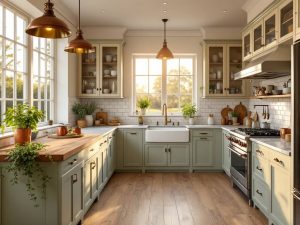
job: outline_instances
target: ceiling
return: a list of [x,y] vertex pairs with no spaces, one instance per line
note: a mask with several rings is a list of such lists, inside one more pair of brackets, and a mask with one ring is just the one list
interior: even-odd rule
[[[205,27],[240,27],[246,25],[246,14],[242,9],[242,5],[244,5],[247,0],[165,0],[81,0],[81,22],[82,26],[120,26],[129,29],[162,29],[162,24],[161,19],[165,17],[169,18],[168,29],[181,30],[190,30],[199,29]],[[78,15],[78,0],[55,0],[60,1],[76,15]],[[167,5],[163,5],[163,2],[167,2]],[[162,12],[166,9],[167,13]]]

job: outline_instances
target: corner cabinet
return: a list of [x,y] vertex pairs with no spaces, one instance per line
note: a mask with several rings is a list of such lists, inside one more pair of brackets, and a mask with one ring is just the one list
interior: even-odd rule
[[123,43],[122,41],[114,43],[93,43],[94,52],[86,54],[79,55],[79,82],[78,80],[79,88],[79,97],[94,98],[123,98],[123,62],[122,51]]
[[230,41],[226,42],[216,41],[208,41],[203,42],[204,58],[203,68],[204,70],[204,80],[203,97],[240,97],[246,95],[245,81],[241,80],[234,80],[234,74],[238,72],[242,69],[242,46],[240,41]]

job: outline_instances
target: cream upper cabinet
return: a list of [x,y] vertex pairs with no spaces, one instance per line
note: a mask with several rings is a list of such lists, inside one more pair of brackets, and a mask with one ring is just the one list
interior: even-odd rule
[[[243,61],[249,61],[253,58],[257,58],[263,55],[268,53],[270,48],[276,47],[276,45],[283,43],[292,39],[294,33],[293,30],[294,25],[293,20],[294,20],[293,13],[293,0],[283,0],[281,1],[275,1],[261,13],[251,22],[247,26],[242,32],[243,50]],[[296,5],[300,3],[297,1]],[[299,34],[300,37],[300,31]]]
[[123,98],[123,87],[122,54],[122,42],[114,43],[100,43],[102,42],[93,44],[95,51],[92,53],[86,54],[82,54],[79,59],[79,97],[96,98]]
[[229,42],[205,41],[203,46],[204,50],[203,69],[204,69],[203,94],[204,97],[222,97],[245,96],[245,86],[244,81],[234,81],[234,74],[242,69],[242,45],[238,42]]
[[293,2],[292,0],[288,0],[286,1],[285,1],[280,5],[278,9],[279,17],[279,42],[284,42],[291,38],[293,35]]
[[300,39],[300,0],[294,0],[294,39],[296,40]]

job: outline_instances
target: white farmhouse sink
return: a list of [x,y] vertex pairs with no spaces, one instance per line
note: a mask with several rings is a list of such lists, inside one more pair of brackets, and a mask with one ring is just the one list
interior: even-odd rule
[[189,142],[189,129],[185,127],[158,127],[152,126],[154,127],[148,127],[145,132],[145,138],[146,142]]

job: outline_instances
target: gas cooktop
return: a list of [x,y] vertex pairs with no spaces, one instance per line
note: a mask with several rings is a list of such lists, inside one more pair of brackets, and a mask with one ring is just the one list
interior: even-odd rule
[[236,128],[238,129],[234,129],[233,131],[241,135],[254,137],[255,136],[259,137],[268,136],[272,136],[277,137],[275,136],[280,136],[280,131],[278,130],[273,129],[257,128]]

